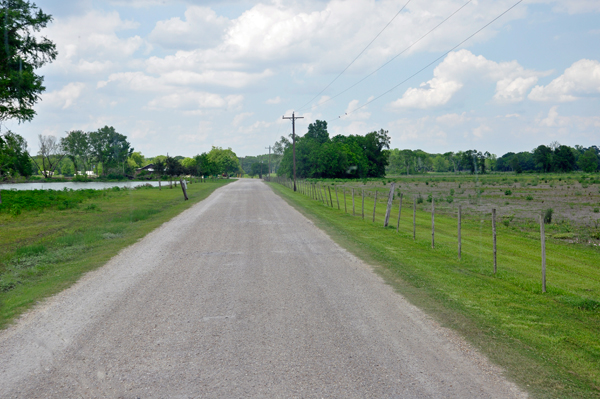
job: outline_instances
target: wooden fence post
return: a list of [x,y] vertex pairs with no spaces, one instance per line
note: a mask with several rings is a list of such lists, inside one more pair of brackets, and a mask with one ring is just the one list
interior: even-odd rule
[[494,266],[494,274],[496,274],[497,270],[497,250],[496,229],[496,209],[492,209],[492,221],[493,241],[493,246]]
[[352,188],[352,206],[353,216],[355,216],[355,203],[354,188]]
[[413,240],[416,240],[416,198],[414,198],[413,205]]
[[362,218],[364,221],[364,198],[365,200],[364,187],[362,190]]
[[435,222],[434,222],[435,206],[434,208],[435,201],[432,195],[432,202],[431,217],[432,235],[432,248],[436,247],[435,246]]
[[385,218],[384,221],[384,227],[387,227],[389,223],[389,219],[392,206],[393,202],[393,199],[395,191],[395,183],[392,183],[390,188],[390,192],[388,196],[388,200]]
[[180,185],[182,189],[184,198],[185,201],[189,200],[188,199],[186,188],[184,183],[180,177],[179,182],[180,180]]
[[329,185],[327,186],[328,188],[330,202],[330,206],[333,207],[332,197],[330,189],[330,186]]
[[397,232],[399,232],[399,224],[401,215],[402,205],[403,194],[401,193],[400,193],[399,210],[397,222]]
[[334,186],[336,198],[337,206],[338,206],[338,210],[340,210],[339,197],[338,198],[337,186]]
[[545,230],[544,221],[544,217],[543,213],[540,217],[541,240],[542,267],[542,292],[545,293],[546,291],[546,262],[545,239]]
[[374,200],[373,217],[372,221],[375,222],[375,216],[376,208],[377,196],[378,192],[376,191],[375,190]]
[[459,205],[458,210],[458,258],[460,261],[461,257],[462,248],[461,235],[461,225],[462,207],[463,206]]
[[345,213],[347,213],[347,204],[346,200],[345,187],[343,187],[343,195],[344,199]]

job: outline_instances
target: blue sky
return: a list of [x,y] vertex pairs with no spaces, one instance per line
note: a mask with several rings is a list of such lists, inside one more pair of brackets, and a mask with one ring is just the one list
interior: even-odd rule
[[[392,1],[208,1],[117,0],[109,1],[44,0],[35,2],[45,12],[54,15],[54,21],[43,33],[57,44],[59,55],[55,62],[41,69],[47,89],[36,108],[37,116],[31,123],[8,122],[5,126],[27,138],[31,152],[37,152],[37,134],[64,136],[67,131],[78,129],[89,131],[109,124],[128,136],[134,148],[149,157],[161,154],[192,156],[216,146],[230,147],[240,156],[265,153],[265,148],[291,132],[291,123],[280,118],[295,113],[305,118],[297,122],[297,134],[304,134],[309,123],[317,119],[328,120],[330,134],[362,134],[381,129],[389,130],[392,147],[438,152],[476,149],[501,155],[509,151],[525,151],[555,141],[569,145],[600,146],[600,0],[526,0],[464,44],[389,93],[362,108],[358,107],[392,88],[439,57],[516,3],[516,0],[412,0],[346,72],[306,107],[301,107],[323,90],[368,45],[408,0]],[[468,1],[461,11],[364,82],[330,100],[405,49]]]

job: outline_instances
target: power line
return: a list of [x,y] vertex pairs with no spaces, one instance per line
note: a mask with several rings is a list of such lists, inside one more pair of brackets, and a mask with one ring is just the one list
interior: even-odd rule
[[[394,90],[426,69],[441,59],[476,35],[497,20],[510,11],[524,0],[520,0],[481,28],[453,47],[449,50],[404,80],[383,93],[365,103],[344,115],[347,115],[356,111],[362,108],[375,101]],[[339,119],[343,116],[339,115],[336,119]],[[327,122],[334,120],[333,118]]]
[[341,72],[324,88],[313,98],[297,110],[301,110],[317,98],[339,78],[358,58],[367,50],[370,46],[383,32],[392,22],[406,7],[410,2],[412,0],[408,0],[407,2],[394,16],[375,37],[371,41]]
[[469,0],[450,15],[418,39],[392,58],[370,73],[363,78],[339,93],[317,104],[318,107],[332,100],[348,91],[356,86],[377,72],[410,49],[431,33],[443,24],[469,4],[473,1]]

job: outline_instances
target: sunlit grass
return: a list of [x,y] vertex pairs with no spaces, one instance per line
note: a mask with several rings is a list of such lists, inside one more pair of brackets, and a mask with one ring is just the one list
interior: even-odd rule
[[[6,212],[0,213],[0,328],[4,327],[13,319],[38,301],[67,287],[79,279],[81,275],[102,265],[121,250],[192,205],[205,198],[217,188],[231,182],[231,180],[220,180],[209,183],[196,183],[188,186],[189,201],[184,201],[181,188],[168,189],[148,188],[125,190],[108,190],[82,195],[65,193],[71,197],[79,199],[77,206],[64,209],[56,204],[50,206],[25,208],[17,215]],[[45,203],[38,193],[34,193],[32,203]],[[21,193],[21,200],[28,197],[26,193]]]
[[476,219],[464,217],[462,225],[462,259],[458,260],[457,219],[448,215],[435,215],[435,248],[431,249],[431,203],[419,204],[416,215],[416,238],[413,242],[412,199],[404,204],[398,234],[396,228],[398,201],[394,202],[389,228],[382,228],[386,207],[383,202],[377,204],[376,221],[372,223],[373,199],[365,199],[365,221],[361,217],[361,198],[356,196],[356,217],[351,216],[351,200],[347,194],[348,213],[344,212],[342,196],[339,210],[333,193],[334,208],[273,183],[273,189],[315,221],[343,246],[367,261],[377,264],[382,275],[409,299],[445,324],[457,330],[483,350],[492,360],[505,367],[509,376],[531,392],[536,397],[600,397],[600,248],[551,240],[547,242],[547,276],[548,292],[543,295],[541,287],[541,249],[539,235],[533,228],[523,231],[513,226],[497,225],[498,272],[493,274],[493,261],[491,215],[479,215]]

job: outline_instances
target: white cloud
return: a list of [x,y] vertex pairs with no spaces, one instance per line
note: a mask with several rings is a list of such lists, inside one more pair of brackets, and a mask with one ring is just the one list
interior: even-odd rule
[[266,104],[273,105],[278,104],[282,102],[282,98],[281,100],[280,96],[276,96],[275,98],[268,99],[266,102]]
[[226,29],[230,24],[229,18],[219,16],[211,9],[207,7],[191,6],[184,12],[185,20],[175,17],[165,21],[158,21],[154,29],[149,35],[149,39],[152,43],[156,43],[167,49],[191,49],[212,47],[216,45],[221,41]]
[[139,25],[136,21],[122,20],[117,11],[107,12],[92,10],[82,15],[75,15],[65,18],[57,18],[43,33],[57,44],[58,56],[56,61],[48,67],[53,69],[71,73],[95,73],[102,72],[112,65],[110,61],[121,62],[124,57],[129,57],[143,46],[145,42],[140,36],[136,35],[129,37],[120,38],[116,32],[136,29]]
[[238,126],[241,124],[243,120],[255,114],[253,113],[255,112],[244,112],[235,116],[232,122],[233,127],[234,126]]
[[492,129],[488,126],[484,124],[482,124],[472,130],[472,133],[475,138],[480,139],[484,137],[485,133],[492,131]]
[[600,12],[600,3],[596,0],[530,0],[529,3],[545,3],[553,5],[554,11],[559,12],[566,12],[570,14],[587,13],[596,12]]
[[546,86],[535,86],[527,98],[536,101],[552,101],[565,102],[577,100],[579,96],[589,94],[600,94],[600,62],[593,60],[583,59],[576,62],[566,69],[564,74],[555,79]]
[[345,111],[345,114],[342,119],[355,121],[360,120],[365,120],[370,118],[371,113],[367,111],[367,107],[363,107],[358,110],[359,104],[359,100],[355,100],[350,101]]
[[61,107],[62,109],[66,109],[70,107],[74,102],[81,94],[85,87],[85,84],[80,82],[72,82],[63,87],[61,90],[54,91],[43,94],[43,103],[56,107]]
[[516,102],[524,100],[527,90],[537,82],[539,76],[547,74],[525,69],[516,61],[506,62],[497,62],[488,60],[482,56],[476,56],[467,50],[463,49],[449,54],[434,70],[434,77],[430,80],[421,84],[419,88],[410,88],[406,90],[402,97],[391,103],[392,108],[408,107],[424,109],[443,105],[448,103],[456,93],[468,83],[476,84],[477,82],[486,81],[496,82],[496,91],[493,98],[498,102],[504,103],[509,102]]
[[455,126],[463,124],[465,122],[470,120],[472,118],[470,118],[466,116],[466,112],[464,112],[460,115],[455,113],[445,114],[438,117],[436,119],[437,122],[442,124],[454,127]]
[[148,103],[149,109],[175,109],[183,111],[195,110],[207,108],[231,108],[236,106],[243,100],[243,96],[237,95],[222,96],[217,94],[204,92],[187,91],[177,92],[155,98]]

